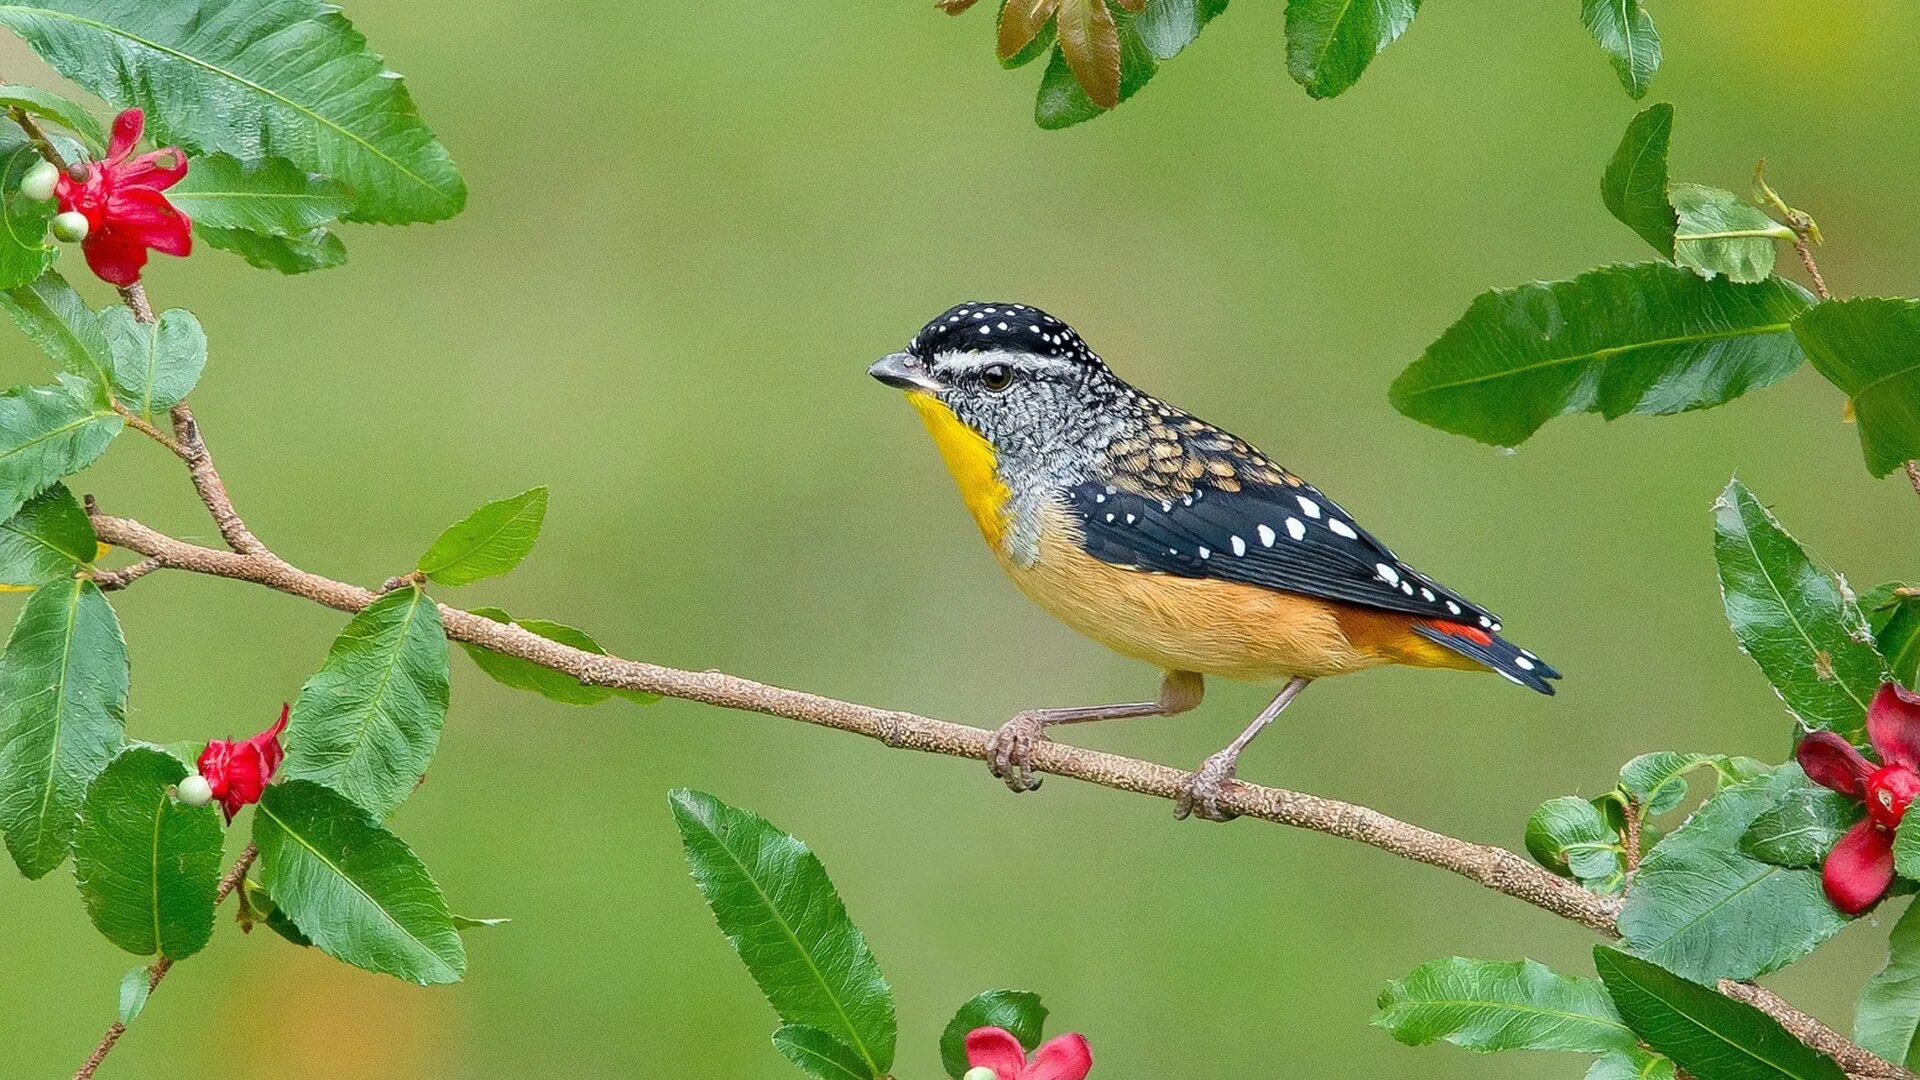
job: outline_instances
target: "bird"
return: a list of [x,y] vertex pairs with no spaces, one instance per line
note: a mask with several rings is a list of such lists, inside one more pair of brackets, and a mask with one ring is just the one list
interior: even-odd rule
[[1393,664],[1494,672],[1516,684],[1552,696],[1559,671],[1505,638],[1497,616],[1407,565],[1333,500],[1241,438],[1138,389],[1114,373],[1071,326],[1035,307],[1021,303],[969,302],[954,306],[926,323],[905,347],[870,364],[870,376],[904,393],[920,415],[977,526],[1004,571],[1024,595],[1065,624],[1122,655],[1156,665],[1164,675],[1151,702],[1021,711],[998,728],[986,748],[989,770],[1016,792],[1033,790],[1032,750],[1055,725],[1183,713],[1201,704],[1206,676],[1280,684],[1278,692],[1239,736],[1190,774],[1175,798],[1175,817],[1231,818],[1220,804],[1242,751],[1314,680]]

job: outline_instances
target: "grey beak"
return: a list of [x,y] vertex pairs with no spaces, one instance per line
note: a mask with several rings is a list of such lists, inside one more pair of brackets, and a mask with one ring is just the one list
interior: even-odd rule
[[942,390],[942,386],[928,375],[922,362],[909,353],[897,352],[881,358],[870,366],[868,373],[877,380],[889,386],[908,391],[935,392]]

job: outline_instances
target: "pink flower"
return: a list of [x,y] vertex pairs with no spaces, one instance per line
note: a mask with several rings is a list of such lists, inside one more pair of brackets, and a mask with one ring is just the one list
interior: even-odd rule
[[1828,855],[1823,868],[1823,886],[1830,901],[1844,913],[1859,914],[1883,897],[1894,878],[1893,837],[1908,807],[1920,793],[1920,695],[1890,682],[1881,685],[1866,714],[1869,741],[1882,762],[1877,765],[1863,756],[1844,737],[1829,731],[1813,732],[1801,740],[1795,754],[1806,775],[1816,783],[1863,801],[1868,815],[1850,829]]
[[1084,1080],[1093,1065],[1090,1050],[1086,1038],[1076,1033],[1063,1034],[1041,1045],[1029,1060],[1015,1035],[1003,1029],[992,1026],[972,1030],[964,1040],[969,1066],[990,1068],[1000,1080]]
[[106,159],[86,164],[84,181],[62,173],[55,188],[59,211],[81,213],[89,225],[81,246],[88,265],[100,278],[119,287],[137,282],[149,248],[182,257],[191,252],[190,220],[173,206],[161,192],[182,178],[187,170],[186,155],[175,146],[129,158],[143,128],[144,116],[140,109],[127,109],[115,118]]
[[258,801],[268,781],[285,755],[278,741],[288,722],[290,707],[283,703],[283,710],[277,722],[268,729],[244,740],[210,740],[196,763],[200,774],[207,782],[214,797],[220,800],[229,823],[243,806]]

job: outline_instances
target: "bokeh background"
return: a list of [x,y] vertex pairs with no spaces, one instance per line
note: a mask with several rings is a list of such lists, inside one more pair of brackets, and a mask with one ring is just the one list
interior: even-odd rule
[[[1600,792],[1626,757],[1661,748],[1782,756],[1789,721],[1724,627],[1711,556],[1710,501],[1734,470],[1856,584],[1916,574],[1914,493],[1867,477],[1839,395],[1810,372],[1726,408],[1681,419],[1555,422],[1511,456],[1413,424],[1390,410],[1385,387],[1482,290],[1648,254],[1599,204],[1598,176],[1633,109],[1567,0],[1433,4],[1345,97],[1313,103],[1285,76],[1282,4],[1241,0],[1132,103],[1082,128],[1047,134],[1030,122],[1037,68],[1006,74],[992,60],[991,3],[951,20],[921,2],[432,2],[348,5],[348,13],[399,71],[472,183],[467,213],[438,227],[349,229],[346,268],[285,280],[215,251],[152,266],[151,295],[202,316],[213,358],[195,403],[249,523],[295,563],[368,584],[404,569],[440,528],[488,498],[551,484],[547,534],[521,571],[443,597],[575,622],[620,653],[990,725],[1023,707],[1139,698],[1155,677],[1051,623],[999,577],[909,408],[862,372],[950,302],[979,296],[1035,302],[1071,321],[1121,373],[1250,438],[1328,490],[1419,566],[1501,611],[1515,635],[1568,673],[1555,700],[1449,672],[1387,671],[1319,686],[1245,757],[1243,775],[1349,799],[1474,839],[1516,846],[1528,811],[1550,795]],[[807,839],[825,860],[899,994],[902,1080],[938,1076],[935,1037],[955,1006],[985,986],[1030,986],[1094,1045],[1100,1076],[1574,1077],[1584,1062],[1400,1047],[1366,1023],[1381,985],[1433,956],[1533,957],[1585,974],[1590,937],[1543,912],[1370,849],[1258,823],[1175,824],[1168,805],[1060,780],[1016,800],[974,764],[914,755],[786,721],[680,703],[571,709],[493,685],[456,652],[454,706],[430,781],[395,820],[461,911],[515,922],[468,938],[472,972],[460,987],[423,990],[229,927],[165,983],[102,1077],[779,1077],[795,1075],[767,1043],[775,1022],[689,882],[664,794],[688,784],[757,810]],[[1842,294],[1913,294],[1920,286],[1917,10],[1905,0],[1860,0],[1811,12],[1798,0],[1695,0],[1654,6],[1667,56],[1652,96],[1678,103],[1675,175],[1743,191],[1754,159],[1826,228],[1823,266]],[[250,586],[160,573],[117,598],[134,656],[131,732],[160,742],[257,731],[317,665],[343,616]],[[67,1076],[112,1017],[117,978],[135,962],[94,935],[65,869],[36,884],[0,873],[0,1073]],[[1070,732],[1088,744],[1174,763],[1198,763],[1260,706],[1263,688],[1216,683],[1198,714]],[[215,538],[173,461],[131,437],[75,485],[177,534]],[[1885,937],[1883,912],[1773,982],[1842,1028]],[[45,360],[7,328],[0,355],[7,381],[41,379]],[[0,76],[39,82],[45,69],[9,43]]]

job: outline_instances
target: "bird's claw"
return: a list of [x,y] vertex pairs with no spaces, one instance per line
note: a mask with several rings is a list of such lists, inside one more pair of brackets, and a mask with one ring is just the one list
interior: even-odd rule
[[987,743],[987,761],[990,772],[1016,793],[1032,791],[1041,786],[1041,778],[1034,776],[1031,759],[1034,745],[1047,741],[1044,718],[1036,712],[1022,712],[1014,716],[994,732]]
[[1203,819],[1219,822],[1229,821],[1239,815],[1222,809],[1219,804],[1228,783],[1236,782],[1236,755],[1224,750],[1211,756],[1184,782],[1175,802],[1174,814],[1177,820],[1183,820],[1196,813]]

